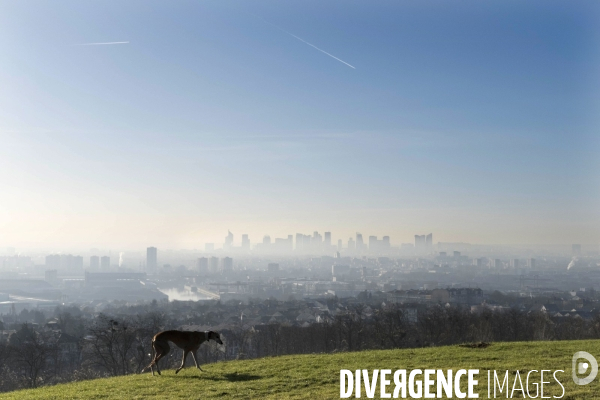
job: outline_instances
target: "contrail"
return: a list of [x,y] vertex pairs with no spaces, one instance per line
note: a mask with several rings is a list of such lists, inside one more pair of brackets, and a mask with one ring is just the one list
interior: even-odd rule
[[128,44],[131,42],[127,41],[123,41],[119,42],[99,42],[91,43],[75,44],[75,46],[83,46],[102,45],[107,45],[124,44]]
[[276,25],[257,15],[253,14],[250,14],[258,18],[262,19],[263,21],[281,31],[295,38],[308,45],[325,54],[346,65],[354,69],[356,69],[355,67],[348,63],[319,48],[316,46],[293,34],[290,32]]
[[325,51],[310,43],[295,35],[280,28],[281,30],[308,45],[323,53],[348,66],[354,69],[356,69],[355,67],[348,63],[340,59]]

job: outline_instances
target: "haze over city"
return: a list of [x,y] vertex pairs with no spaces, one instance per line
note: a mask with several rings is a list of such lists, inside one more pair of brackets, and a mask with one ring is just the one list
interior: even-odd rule
[[393,246],[412,241],[414,234],[435,232],[436,241],[502,244],[586,244],[596,246],[600,243],[598,99],[599,42],[598,5],[594,2],[469,2],[450,4],[426,2],[327,2],[215,1],[166,3],[128,2],[85,2],[35,3],[8,1],[0,5],[0,165],[0,246],[61,252],[70,249],[110,248],[142,251],[151,244],[160,248],[202,248],[206,242],[222,243],[224,233],[249,234],[254,243],[299,232],[330,231],[345,242],[358,231],[366,235],[390,236]]
[[597,364],[600,344],[600,1],[554,0],[343,0],[165,0],[39,1],[0,0],[0,398],[40,398],[287,398],[386,397],[394,383],[394,397],[431,397],[437,381],[437,397],[491,397],[509,397],[600,398]]

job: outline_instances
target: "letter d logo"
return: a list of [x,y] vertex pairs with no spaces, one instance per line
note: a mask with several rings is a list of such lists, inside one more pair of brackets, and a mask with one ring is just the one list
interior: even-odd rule
[[[590,383],[594,380],[598,373],[598,364],[596,360],[592,355],[588,353],[583,351],[579,351],[573,355],[572,364],[572,375],[574,383],[578,385],[586,385]],[[591,364],[591,370],[589,373],[589,375],[584,378],[580,378],[576,375],[585,373]],[[584,362],[577,362],[577,360],[582,358],[588,361],[590,363]]]

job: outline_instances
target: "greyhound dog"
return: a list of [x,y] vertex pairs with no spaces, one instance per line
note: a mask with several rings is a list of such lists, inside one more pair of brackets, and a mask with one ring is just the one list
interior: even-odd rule
[[153,366],[155,366],[159,375],[161,374],[158,364],[158,361],[169,353],[170,349],[168,342],[170,341],[183,350],[183,357],[181,365],[175,372],[176,374],[184,367],[187,355],[191,352],[196,366],[200,371],[202,371],[197,361],[196,353],[201,344],[206,341],[213,340],[222,345],[219,333],[211,331],[198,332],[194,331],[186,331],[170,330],[161,332],[155,335],[152,340],[152,344],[153,358],[150,364],[140,372],[143,372],[150,368],[154,377],[154,371]]

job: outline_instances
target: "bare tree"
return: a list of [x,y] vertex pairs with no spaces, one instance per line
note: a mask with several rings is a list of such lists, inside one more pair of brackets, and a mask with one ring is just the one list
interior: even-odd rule
[[84,351],[89,364],[102,369],[111,376],[126,375],[136,371],[136,366],[135,353],[137,350],[135,329],[122,320],[117,320],[101,314],[89,329],[89,334],[84,345]]
[[11,369],[22,381],[25,387],[35,388],[45,383],[52,375],[52,369],[48,367],[48,361],[53,353],[57,350],[55,345],[52,343],[54,338],[49,333],[37,332],[25,323],[16,333],[11,336],[8,348],[8,363]]

